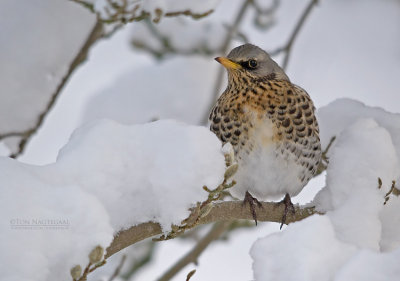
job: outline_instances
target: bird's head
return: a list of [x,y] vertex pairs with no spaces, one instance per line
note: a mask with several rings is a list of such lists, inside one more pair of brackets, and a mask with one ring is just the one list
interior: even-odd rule
[[230,79],[237,76],[241,76],[245,75],[256,79],[260,79],[267,78],[281,80],[289,80],[282,68],[280,68],[278,64],[270,58],[267,52],[256,46],[251,44],[245,44],[235,48],[231,50],[227,57],[220,57],[214,58],[227,69]]

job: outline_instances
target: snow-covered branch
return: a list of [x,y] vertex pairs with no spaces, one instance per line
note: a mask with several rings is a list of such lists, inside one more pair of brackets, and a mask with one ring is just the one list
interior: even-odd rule
[[[109,247],[107,248],[105,257],[107,258],[129,246],[147,238],[162,234],[162,230],[160,224],[153,222],[147,222],[132,227],[126,230],[121,231],[115,236],[113,241]],[[207,215],[200,219],[197,225],[206,224],[219,221],[233,221],[239,219],[253,220],[252,214],[249,208],[243,205],[242,201],[226,201],[213,204],[211,211]],[[262,206],[261,208],[257,207],[257,219],[261,222],[281,222],[284,207],[282,204],[274,202],[261,202]],[[286,224],[302,220],[310,216],[318,213],[314,207],[305,207],[295,206],[295,214],[288,214],[286,221]]]
[[[197,269],[195,278],[202,280],[226,279],[233,280],[399,280],[400,236],[400,117],[398,113],[396,80],[400,70],[394,55],[399,49],[398,31],[400,12],[394,1],[353,1],[350,7],[345,1],[215,0],[77,0],[63,1],[41,0],[41,5],[23,0],[2,2],[0,41],[5,43],[1,52],[0,153],[18,158],[0,157],[0,231],[3,241],[0,271],[4,280],[110,280],[114,279],[167,280],[176,273],[176,280],[189,280]],[[290,78],[309,92],[316,106],[322,147],[326,149],[318,173],[295,199],[297,203],[295,216],[290,213],[283,231],[275,223],[261,223],[255,227],[249,207],[226,196],[235,177],[227,178],[235,168],[234,162],[227,166],[220,142],[208,128],[194,125],[206,122],[210,106],[221,89],[225,72],[212,59],[212,53],[226,54],[233,45],[246,41],[270,51],[281,66],[290,63]],[[256,213],[259,221],[281,223],[283,205],[264,201]],[[225,242],[228,247],[209,247],[212,241]],[[147,53],[131,50],[132,44],[140,45]],[[168,59],[156,60],[150,53]],[[175,239],[160,244],[152,241]],[[240,227],[244,231],[229,232]],[[172,251],[177,259],[170,259]]]

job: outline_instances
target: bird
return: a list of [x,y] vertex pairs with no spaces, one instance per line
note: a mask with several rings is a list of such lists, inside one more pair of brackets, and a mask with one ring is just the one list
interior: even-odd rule
[[216,61],[226,68],[228,75],[228,85],[213,107],[209,116],[210,128],[224,144],[229,143],[233,146],[235,158],[238,164],[238,169],[234,176],[236,184],[230,188],[231,195],[238,199],[243,199],[243,204],[249,204],[254,221],[257,225],[256,206],[261,207],[260,200],[283,198],[280,202],[285,205],[282,217],[281,227],[285,223],[288,212],[295,213],[295,209],[290,197],[296,196],[315,174],[321,160],[321,148],[318,123],[315,114],[315,107],[308,93],[300,87],[292,83],[282,68],[262,49],[254,45],[247,43],[231,50],[227,57],[216,57]]

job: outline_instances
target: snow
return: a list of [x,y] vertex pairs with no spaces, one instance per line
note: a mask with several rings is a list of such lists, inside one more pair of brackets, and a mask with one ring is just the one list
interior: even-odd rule
[[255,242],[252,247],[250,253],[254,261],[253,266],[254,276],[255,280],[290,280],[305,281],[316,280],[325,281],[332,280],[335,273],[340,267],[346,259],[354,253],[356,247],[338,240],[335,236],[335,231],[333,226],[328,217],[316,215],[306,219],[300,223],[295,223],[290,225],[282,232],[272,234]]
[[[398,6],[398,1],[364,1],[354,0],[340,3],[330,0],[319,3],[311,15],[298,39],[292,54],[293,62],[289,66],[289,72],[296,73],[296,77],[314,98],[318,107],[326,103],[322,100],[333,101],[332,97],[347,97],[355,99],[360,99],[368,105],[383,107],[391,111],[398,111],[398,91],[390,81],[395,81],[400,75],[400,68],[398,51],[400,47],[399,33],[400,19],[400,10]],[[302,59],[302,64],[294,62]],[[314,43],[310,44],[311,39]]]
[[[88,253],[98,244],[106,248],[112,240],[113,234],[122,229],[144,222],[152,221],[160,223],[164,231],[171,230],[171,224],[178,224],[190,214],[189,209],[197,202],[204,201],[209,194],[202,189],[204,185],[214,188],[223,181],[225,162],[220,143],[216,136],[205,127],[191,126],[171,120],[164,120],[141,125],[125,126],[111,120],[100,120],[86,125],[75,131],[69,142],[61,151],[56,163],[44,166],[27,165],[7,158],[0,158],[0,183],[2,195],[0,199],[2,227],[2,243],[7,242],[2,249],[1,266],[2,277],[6,280],[69,280],[69,269],[76,264],[86,266]],[[66,229],[19,229],[22,223],[33,225],[37,219],[46,220],[61,220],[68,225]],[[32,260],[20,270],[20,260]]]
[[[188,126],[174,121],[163,120],[142,125],[134,125],[130,131],[127,127],[111,121],[104,121],[98,125],[94,125],[93,130],[89,124],[75,132],[67,146],[61,150],[57,163],[62,171],[69,170],[68,175],[63,180],[67,182],[71,179],[80,182],[84,188],[97,195],[110,213],[115,215],[111,217],[111,224],[116,230],[143,222],[152,221],[159,222],[164,230],[170,229],[171,224],[180,224],[181,220],[189,215],[188,207],[196,202],[205,200],[208,194],[202,190],[202,186],[216,187],[222,182],[225,166],[224,158],[222,154],[219,140],[206,127]],[[125,216],[116,215],[122,213],[133,215]],[[62,177],[56,176],[56,182]]]
[[337,281],[368,280],[375,281],[398,280],[399,279],[400,271],[398,265],[398,261],[400,257],[400,251],[399,249],[395,251],[387,253],[379,253],[369,250],[361,250],[350,259],[336,275],[334,280]]
[[322,146],[326,147],[332,137],[339,134],[340,132],[350,124],[354,123],[358,118],[372,118],[381,126],[385,128],[390,134],[398,156],[400,158],[400,113],[392,113],[378,107],[370,107],[359,101],[347,98],[341,98],[334,101],[327,106],[319,108],[317,112],[317,116],[320,127],[323,128],[320,134]]
[[[391,181],[399,177],[400,168],[395,149],[388,131],[381,127],[372,119],[360,119],[340,134],[337,143],[333,149],[327,173],[327,188],[322,190],[317,197],[317,207],[324,208],[334,207],[330,217],[338,230],[338,237],[344,241],[350,242],[359,246],[379,250],[379,243],[381,231],[381,224],[379,218],[379,213],[383,206],[384,195],[390,186]],[[327,206],[319,206],[318,197],[329,196],[331,203]],[[383,187],[380,191],[377,186],[378,176],[382,179]]]
[[[400,12],[397,0],[349,1],[326,0],[318,2],[293,45],[288,67],[288,75],[292,81],[306,89],[317,105],[323,148],[333,135],[338,137],[328,155],[331,161],[327,172],[312,180],[293,201],[304,204],[314,197],[314,192],[325,186],[313,203],[329,213],[292,224],[280,232],[279,225],[271,223],[233,233],[227,243],[213,243],[199,259],[199,266],[189,265],[173,280],[185,280],[188,271],[197,268],[192,280],[211,280],[223,273],[224,279],[237,280],[267,280],[270,273],[278,279],[335,280],[398,280],[400,273],[398,267],[400,240],[400,199],[392,194],[385,206],[383,197],[394,180],[399,180],[400,122],[398,113],[399,41]],[[152,143],[154,139],[142,139],[158,122],[146,125],[124,126],[110,121],[94,122],[77,131],[54,165],[38,166],[27,165],[4,158],[0,159],[1,250],[0,271],[4,280],[70,280],[68,273],[72,264],[87,264],[87,254],[97,243],[107,247],[118,226],[124,227],[135,221],[133,213],[136,207],[127,203],[136,202],[133,173],[136,160],[141,150],[132,150],[131,141],[123,140],[137,133],[140,144]],[[121,32],[95,45],[87,59],[68,82],[54,109],[39,132],[28,145],[26,153],[19,161],[41,164],[52,163],[74,129],[84,122],[106,117],[123,124],[138,124],[161,118],[172,118],[197,125],[206,113],[218,65],[212,59],[214,55],[206,57],[167,57],[162,61],[156,61],[136,49],[132,51],[129,44],[133,39],[143,41],[158,49],[158,43],[142,23],[131,23]],[[94,23],[94,16],[75,3],[67,1],[3,1],[0,10],[1,81],[0,106],[0,133],[10,129],[17,130],[30,127],[48,99]],[[196,22],[187,17],[163,18],[156,26],[162,35],[171,36],[172,46],[186,53],[203,40],[213,49],[219,47],[242,1],[220,1],[213,14]],[[284,45],[308,0],[298,1],[282,1],[273,19],[275,25],[267,31],[254,28],[252,11],[246,14],[238,30],[251,42],[269,51]],[[154,263],[143,269],[134,280],[152,280],[175,263],[170,254],[175,253],[176,260],[194,245],[175,239],[166,243],[158,243]],[[67,219],[70,224],[67,230],[10,230],[10,224],[21,220],[44,219]],[[218,1],[147,1],[150,10],[160,5],[172,13],[175,5],[201,13],[217,5]],[[153,145],[154,167],[172,166],[160,156],[169,151],[170,147]],[[148,218],[159,215],[149,204],[149,198],[143,198]],[[106,277],[110,276],[116,266],[103,267]],[[181,184],[167,173],[159,172],[170,182]],[[251,257],[247,254],[251,244],[257,237],[262,237],[251,250]],[[154,182],[144,181],[145,186],[164,184],[155,178]],[[382,190],[377,190],[377,176],[383,179]],[[183,143],[174,138],[170,144],[176,148]],[[201,200],[205,195],[202,189],[193,197]],[[0,143],[1,155],[8,154],[4,143]],[[242,44],[239,37],[229,47]],[[113,256],[109,262],[119,262],[119,257]],[[215,181],[224,174],[215,172]],[[119,190],[121,203],[115,204]],[[167,218],[161,218],[168,227]],[[188,139],[184,132],[181,139]],[[157,204],[167,203],[160,199]]]
[[[76,264],[87,264],[87,254],[97,245],[108,245],[112,239],[113,230],[109,223],[109,216],[104,208],[95,196],[84,191],[77,185],[63,185],[55,186],[50,184],[43,179],[49,176],[46,168],[27,165],[2,157],[0,161],[1,170],[1,192],[0,203],[2,207],[1,219],[2,246],[0,269],[2,273],[2,280],[68,280],[68,274],[71,267]],[[43,229],[37,226],[44,224]]]
[[[400,105],[398,97],[398,88],[395,83],[400,75],[399,53],[400,45],[399,29],[400,23],[400,11],[397,0],[382,1],[378,0],[367,1],[359,0],[342,1],[326,0],[317,3],[297,37],[293,46],[288,66],[287,73],[291,81],[306,89],[312,98],[317,108],[327,104],[338,98],[346,97],[363,101],[370,106],[378,106],[397,113]],[[272,51],[286,43],[300,16],[309,1],[281,1],[274,17],[276,23],[267,31],[254,28],[250,20],[241,25],[241,30],[248,31],[246,35],[248,40],[268,51]]]
[[[341,99],[319,110],[321,136],[325,141],[336,135],[336,139],[329,153],[329,164],[326,174],[326,185],[316,196],[312,203],[320,211],[327,213],[323,216],[315,216],[288,226],[282,233],[272,234],[254,243],[251,251],[255,280],[397,280],[400,270],[390,263],[386,264],[389,256],[394,259],[399,257],[398,251],[400,243],[400,224],[396,224],[399,220],[400,206],[399,198],[392,196],[387,205],[383,204],[385,194],[389,191],[392,180],[400,180],[400,169],[398,153],[400,146],[392,141],[399,137],[400,131],[393,129],[393,123],[400,115],[387,112],[378,108],[371,108],[353,100]],[[382,181],[382,187],[378,189],[378,176]],[[388,270],[391,275],[382,275]],[[366,267],[370,269],[363,272]]]
[[[192,58],[176,58],[166,61],[162,61],[155,69],[153,64],[142,66],[141,68],[133,67],[125,73],[117,78],[110,86],[100,91],[92,98],[88,104],[84,119],[86,121],[94,120],[100,118],[109,118],[127,124],[142,123],[157,119],[171,118],[181,120],[191,124],[199,124],[204,117],[211,95],[211,89],[212,85],[204,83],[203,79],[210,82],[216,74],[217,64],[212,61],[197,57]],[[204,73],[204,69],[210,70]],[[135,80],[131,79],[135,76]]]
[[[94,24],[95,17],[71,1],[38,0],[34,1],[30,0],[18,1],[6,0],[1,2],[0,17],[0,59],[1,63],[0,74],[0,84],[2,88],[0,92],[0,134],[30,129],[35,123],[39,115],[46,107],[48,101],[61,79],[66,73],[69,65],[81,46]],[[15,150],[16,138],[5,140],[11,151]]]

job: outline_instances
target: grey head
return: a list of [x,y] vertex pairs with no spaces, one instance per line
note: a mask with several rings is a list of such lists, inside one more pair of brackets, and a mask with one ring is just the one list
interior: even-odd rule
[[[256,46],[251,44],[245,44],[232,49],[227,58],[233,62],[239,64],[242,68],[236,69],[240,71],[245,71],[252,76],[259,78],[272,78],[280,80],[289,80],[289,79],[283,70],[275,61],[271,59],[267,52]],[[233,69],[228,68],[228,72]]]

